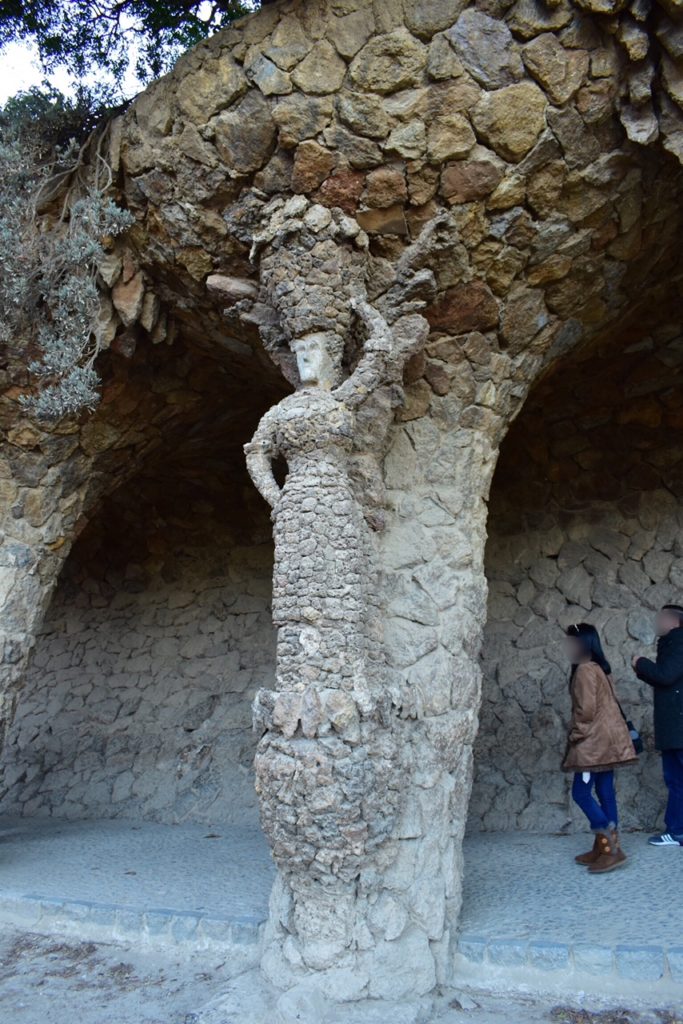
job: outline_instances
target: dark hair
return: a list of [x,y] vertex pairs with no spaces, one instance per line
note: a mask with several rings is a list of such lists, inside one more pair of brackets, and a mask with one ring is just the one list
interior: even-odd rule
[[662,608],[662,610],[671,611],[676,613],[679,621],[679,625],[683,625],[683,606],[675,604],[665,604]]
[[[579,639],[586,653],[592,662],[596,663],[608,676],[611,672],[611,667],[604,653],[598,631],[593,625],[585,623],[570,625],[566,630],[566,636]],[[573,676],[577,666],[573,664],[572,671]]]

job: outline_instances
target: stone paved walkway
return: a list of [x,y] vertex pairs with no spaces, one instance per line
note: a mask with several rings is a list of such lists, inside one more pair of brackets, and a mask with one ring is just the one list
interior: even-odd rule
[[274,870],[265,839],[258,829],[187,824],[177,826],[127,821],[63,821],[56,819],[0,819],[0,921],[57,932],[63,923],[66,933],[101,938],[111,935],[121,938],[154,938],[176,944],[186,942],[256,944],[266,915]]
[[[265,841],[259,829],[185,824],[174,826],[126,821],[67,822],[54,819],[0,819],[0,923],[98,940],[153,941],[196,948],[237,946],[256,955],[274,871]],[[623,844],[630,857],[628,866],[608,876],[594,877],[574,864],[573,855],[586,847],[586,836],[548,837],[520,834],[475,835],[466,840],[466,872],[459,949],[461,958],[486,979],[485,964],[502,969],[533,969],[558,975],[570,972],[650,983],[660,981],[683,986],[683,928],[681,924],[681,894],[683,890],[683,848],[659,850],[648,847],[643,835],[626,836]]]
[[657,982],[661,979],[683,984],[683,927],[681,915],[683,894],[683,848],[654,849],[648,846],[644,834],[625,835],[622,844],[629,858],[627,866],[605,876],[592,876],[573,862],[574,855],[591,847],[591,836],[537,836],[516,833],[472,836],[467,841],[463,912],[461,918],[460,951],[469,961],[507,967],[532,967],[544,971],[574,970],[594,975],[611,975],[635,981]]

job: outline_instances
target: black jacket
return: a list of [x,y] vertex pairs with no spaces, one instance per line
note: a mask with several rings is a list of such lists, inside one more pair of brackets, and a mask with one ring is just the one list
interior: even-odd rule
[[683,627],[678,627],[657,641],[657,655],[655,661],[642,657],[637,660],[635,668],[637,676],[654,688],[654,708],[655,746],[661,751],[676,749],[683,750]]

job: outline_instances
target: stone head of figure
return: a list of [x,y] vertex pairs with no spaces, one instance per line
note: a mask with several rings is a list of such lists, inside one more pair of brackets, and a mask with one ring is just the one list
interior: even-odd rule
[[331,332],[318,332],[304,335],[295,339],[290,343],[290,347],[296,358],[300,382],[304,386],[317,386],[328,390],[339,384],[341,377],[343,350],[343,340],[337,335]]

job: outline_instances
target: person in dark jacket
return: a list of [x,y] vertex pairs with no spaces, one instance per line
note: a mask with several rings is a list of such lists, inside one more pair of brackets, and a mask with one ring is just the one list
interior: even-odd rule
[[665,817],[666,831],[649,839],[651,845],[660,847],[683,846],[683,605],[665,605],[656,617],[657,651],[656,660],[634,655],[633,664],[637,677],[654,689],[654,714],[655,746],[661,752],[664,781],[669,792]]

